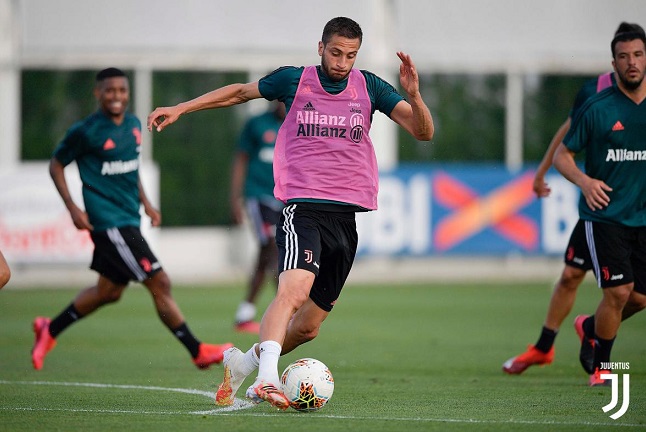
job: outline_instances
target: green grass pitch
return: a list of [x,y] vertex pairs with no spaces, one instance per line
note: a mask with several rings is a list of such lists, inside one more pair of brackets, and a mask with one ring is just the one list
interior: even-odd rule
[[[420,284],[348,285],[317,339],[281,358],[280,368],[300,357],[318,358],[329,366],[335,378],[335,393],[327,406],[317,413],[279,412],[265,404],[237,410],[222,410],[215,406],[211,397],[222,376],[222,366],[214,366],[208,371],[196,370],[187,353],[157,318],[146,289],[133,283],[119,303],[105,308],[63,332],[41,371],[31,369],[30,351],[33,340],[31,321],[37,315],[54,315],[70,302],[77,289],[6,289],[0,292],[0,431],[116,431],[296,431],[567,431],[646,430],[646,312],[623,323],[613,353],[613,361],[630,362],[630,407],[624,416],[614,421],[600,409],[610,401],[611,388],[590,388],[578,361],[578,341],[571,324],[575,315],[594,311],[601,293],[588,280],[580,289],[574,310],[563,326],[556,342],[556,358],[552,366],[530,368],[522,376],[509,376],[500,371],[503,362],[537,340],[551,292],[551,283],[519,284]],[[245,351],[256,338],[232,331],[232,316],[245,287],[232,285],[204,287],[175,286],[174,292],[193,332],[207,342],[232,341]],[[264,290],[261,305],[266,306],[273,294],[270,285]],[[237,395],[241,399],[249,380]]]

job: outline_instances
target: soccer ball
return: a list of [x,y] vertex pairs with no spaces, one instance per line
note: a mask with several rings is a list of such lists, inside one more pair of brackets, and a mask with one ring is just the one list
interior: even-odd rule
[[326,365],[320,361],[312,358],[303,358],[292,363],[286,368],[281,377],[281,382],[284,393],[290,402],[290,406],[299,411],[311,412],[321,409],[330,399],[334,390],[334,380],[330,371]]

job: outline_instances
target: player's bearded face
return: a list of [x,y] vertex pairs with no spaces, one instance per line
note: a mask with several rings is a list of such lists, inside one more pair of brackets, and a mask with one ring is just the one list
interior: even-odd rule
[[333,81],[340,81],[345,80],[354,65],[360,45],[359,39],[350,39],[335,35],[325,44],[319,41],[319,54],[321,57],[321,66],[324,73]]
[[622,84],[629,90],[635,90],[640,86],[644,78],[646,67],[646,53],[643,41],[639,39],[625,42],[618,42],[615,47],[615,58],[613,62],[615,69]]
[[110,116],[115,117],[119,117],[126,111],[129,100],[129,87],[127,78],[123,77],[111,77],[113,78],[108,78],[99,83],[96,90],[96,95],[101,109]]

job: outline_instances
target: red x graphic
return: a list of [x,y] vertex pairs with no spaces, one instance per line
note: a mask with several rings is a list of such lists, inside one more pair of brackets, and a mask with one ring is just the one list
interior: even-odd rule
[[530,172],[492,191],[488,196],[478,197],[477,193],[448,175],[441,173],[435,176],[433,182],[434,197],[438,203],[456,211],[439,222],[435,231],[435,247],[439,250],[446,250],[485,229],[491,227],[505,237],[515,242],[527,250],[535,249],[538,242],[538,229],[533,220],[515,213],[533,201],[532,186],[533,174]]

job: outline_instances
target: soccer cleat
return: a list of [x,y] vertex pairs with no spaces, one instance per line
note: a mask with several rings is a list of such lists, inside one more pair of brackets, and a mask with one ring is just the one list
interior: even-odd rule
[[227,343],[219,345],[215,345],[211,344],[201,343],[199,347],[199,351],[197,357],[193,359],[193,363],[200,369],[208,369],[211,364],[220,364],[223,360],[223,355],[224,351],[234,346],[232,343]]
[[611,372],[606,370],[601,370],[597,369],[595,369],[594,373],[590,375],[589,381],[589,385],[592,387],[599,386],[605,386],[610,385],[610,380],[603,379],[599,376],[602,374],[608,374]]
[[583,328],[583,322],[590,316],[586,315],[578,315],[574,321],[574,327],[581,344],[579,354],[579,358],[582,368],[589,374],[594,374],[594,368],[593,363],[594,361],[594,349],[595,343],[594,338],[587,337]]
[[245,322],[241,322],[236,324],[235,326],[235,330],[236,332],[253,334],[259,334],[260,328],[260,323],[255,321],[247,321]]
[[224,353],[224,358],[223,362],[224,366],[224,376],[223,381],[218,388],[215,397],[215,404],[221,406],[230,406],[234,404],[235,395],[247,376],[239,369],[241,369],[240,365],[243,360],[244,353],[236,347],[228,348]]
[[262,381],[257,381],[249,387],[246,392],[246,397],[249,398],[252,402],[257,404],[263,401],[265,401],[269,403],[280,410],[285,410],[290,407],[290,402],[283,392],[280,390],[273,384]]
[[512,374],[520,374],[526,370],[529,366],[551,364],[553,360],[555,351],[553,346],[547,353],[545,353],[537,349],[533,345],[529,345],[527,351],[515,357],[511,358],[504,363],[502,368],[505,373]]
[[37,370],[42,369],[46,355],[56,346],[56,340],[49,334],[49,327],[51,320],[45,317],[36,317],[33,322],[33,329],[35,336],[35,342],[31,354],[33,367]]

